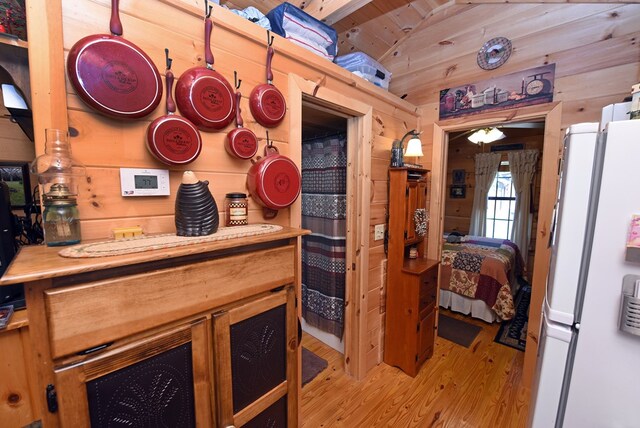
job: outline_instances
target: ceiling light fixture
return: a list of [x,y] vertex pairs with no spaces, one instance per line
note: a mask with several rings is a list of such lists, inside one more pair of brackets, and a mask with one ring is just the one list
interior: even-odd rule
[[505,134],[495,127],[491,128],[480,129],[475,132],[468,137],[468,140],[475,144],[484,144],[491,143],[498,140],[505,138]]

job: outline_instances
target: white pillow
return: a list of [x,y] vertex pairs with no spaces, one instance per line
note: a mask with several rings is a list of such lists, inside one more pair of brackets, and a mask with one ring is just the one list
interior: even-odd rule
[[314,45],[318,45],[326,48],[332,45],[333,41],[329,35],[320,28],[313,26],[313,23],[304,22],[291,14],[285,13],[283,19],[283,28],[288,39],[289,34],[300,40],[307,40],[313,43]]

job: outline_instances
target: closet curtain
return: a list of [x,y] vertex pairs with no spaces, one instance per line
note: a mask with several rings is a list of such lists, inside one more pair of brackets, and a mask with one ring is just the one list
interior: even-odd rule
[[486,230],[486,222],[487,200],[489,190],[497,174],[501,159],[501,153],[480,153],[475,155],[475,186],[473,206],[472,210],[470,228],[470,235],[479,236],[485,236]]
[[536,169],[539,154],[539,150],[525,150],[521,151],[514,151],[508,153],[509,166],[512,178],[512,182],[516,196],[514,220],[510,240],[516,244],[524,256],[526,266],[526,255],[528,251],[531,234],[531,225],[532,221],[531,206],[531,186]]
[[302,142],[302,227],[311,230],[313,234],[302,236],[302,315],[307,323],[342,339],[344,324],[344,305],[346,270],[346,187],[347,143],[346,134]]

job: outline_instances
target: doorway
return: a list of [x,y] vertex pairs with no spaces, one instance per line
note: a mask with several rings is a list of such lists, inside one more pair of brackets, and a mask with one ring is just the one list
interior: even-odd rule
[[[303,102],[309,102],[318,107],[327,109],[335,115],[344,115],[347,119],[347,191],[346,204],[347,208],[346,221],[346,275],[344,311],[344,367],[347,374],[361,380],[365,376],[367,349],[367,305],[366,294],[369,271],[369,230],[371,186],[370,182],[373,116],[373,110],[371,106],[325,86],[323,80],[316,82],[289,73],[289,97],[288,114],[290,126],[290,142],[302,142],[302,120]],[[302,203],[300,198],[291,207],[291,227],[302,227]],[[290,144],[290,157],[301,165],[302,153],[302,144]],[[301,305],[298,305],[298,316],[302,318]],[[301,254],[299,257],[299,269],[301,269]],[[300,288],[297,295],[301,295]]]
[[446,187],[445,174],[446,157],[448,148],[447,133],[498,123],[507,123],[521,121],[534,121],[543,120],[545,124],[544,139],[540,184],[540,203],[538,209],[538,222],[535,233],[536,237],[534,265],[530,268],[532,289],[523,373],[523,387],[530,387],[535,371],[541,312],[545,291],[545,283],[549,268],[550,252],[548,241],[557,189],[559,156],[561,152],[561,129],[562,103],[555,102],[537,106],[525,107],[521,109],[483,114],[468,118],[443,121],[433,124],[433,156],[432,181],[440,184],[433,187],[430,208],[432,214],[432,226],[429,232],[429,244],[428,253],[430,257],[440,259],[442,250],[441,239],[443,231],[444,203]]
[[301,163],[302,185],[302,227],[312,233],[302,237],[302,296],[302,329],[306,332],[344,355],[344,318],[346,279],[346,269],[347,157],[348,150],[347,125],[349,116],[318,105],[310,101],[302,100],[302,146]]

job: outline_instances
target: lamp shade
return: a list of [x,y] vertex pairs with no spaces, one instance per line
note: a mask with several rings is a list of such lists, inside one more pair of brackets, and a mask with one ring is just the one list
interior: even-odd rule
[[407,148],[405,154],[403,155],[410,157],[418,157],[423,156],[422,145],[421,141],[418,137],[414,137],[409,140],[407,144]]
[[489,143],[505,138],[505,134],[498,129],[494,127],[494,128],[481,129],[476,131],[468,137],[468,140],[475,144]]

